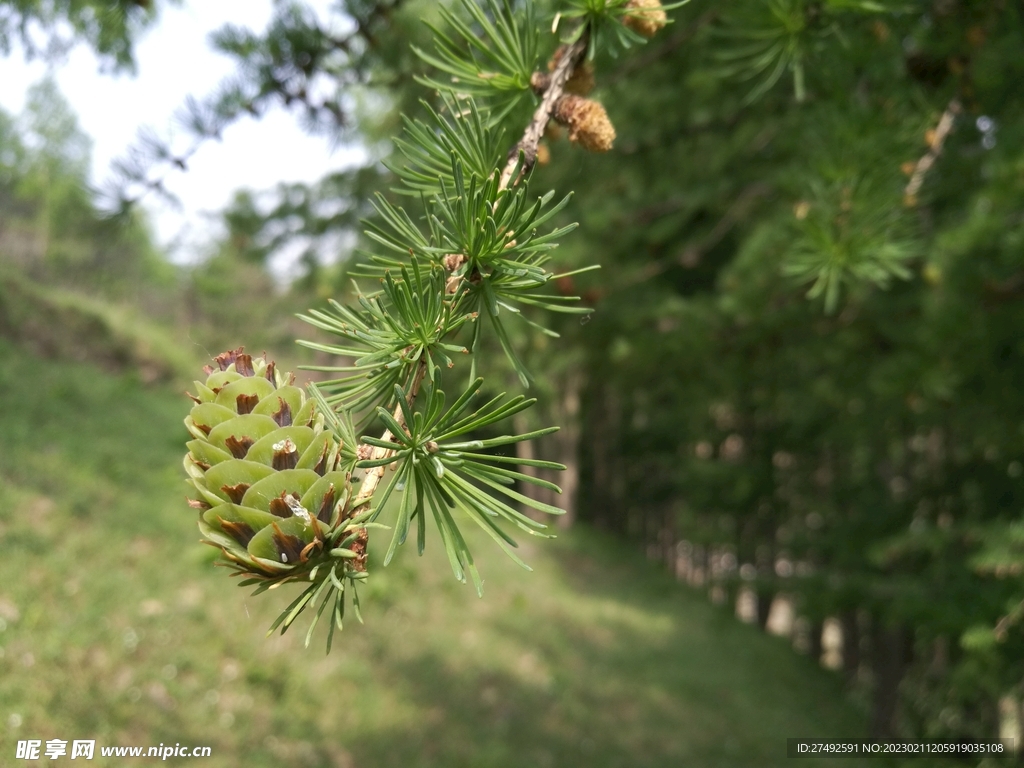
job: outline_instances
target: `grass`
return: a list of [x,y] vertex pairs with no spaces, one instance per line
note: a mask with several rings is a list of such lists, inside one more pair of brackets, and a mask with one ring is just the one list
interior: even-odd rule
[[134,369],[144,379],[150,381],[191,380],[198,361],[193,349],[181,345],[175,334],[137,308],[86,294],[35,282],[19,272],[0,264],[0,331],[21,341],[22,345],[38,350],[49,357],[101,361],[107,370],[119,371]]
[[837,678],[792,653],[786,644],[740,624],[633,555],[630,547],[582,529],[553,541],[523,544],[524,556],[536,569],[527,574],[478,537],[473,540],[486,582],[484,599],[454,581],[435,537],[421,560],[410,546],[388,569],[374,571],[363,602],[366,626],[350,623],[325,658],[320,634],[308,651],[302,648],[303,630],[264,640],[264,631],[289,598],[275,593],[251,599],[211,565],[213,549],[199,546],[181,469],[187,401],[175,392],[143,388],[133,376],[114,377],[81,363],[39,361],[0,341],[0,759],[11,765],[17,739],[96,739],[98,745],[208,744],[214,753],[203,766],[328,766],[339,768],[503,766],[783,766],[787,736],[862,735],[863,715],[846,703]]

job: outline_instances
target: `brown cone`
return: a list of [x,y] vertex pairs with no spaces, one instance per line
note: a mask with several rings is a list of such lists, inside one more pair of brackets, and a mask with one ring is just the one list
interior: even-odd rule
[[555,120],[569,127],[569,139],[591,152],[605,152],[611,149],[616,136],[614,127],[611,123],[603,106],[595,101],[567,93],[556,102],[553,113]]
[[622,23],[631,30],[644,37],[651,38],[667,24],[667,16],[659,0],[629,0],[624,7],[634,12],[622,18]]

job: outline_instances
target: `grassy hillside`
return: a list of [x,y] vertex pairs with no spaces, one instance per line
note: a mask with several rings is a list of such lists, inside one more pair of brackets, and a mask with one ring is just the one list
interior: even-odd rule
[[198,356],[197,345],[183,346],[165,326],[131,304],[119,304],[85,292],[72,291],[34,281],[18,270],[0,263],[0,338],[7,338],[46,357],[93,361],[110,371],[136,370],[141,378],[150,382],[180,379],[194,370]]
[[350,624],[325,659],[320,636],[309,650],[301,649],[302,631],[265,641],[263,632],[289,597],[280,593],[249,598],[211,565],[213,550],[199,546],[180,465],[187,400],[177,393],[142,387],[134,376],[112,377],[84,364],[37,361],[0,341],[0,764],[12,762],[16,739],[96,738],[98,745],[208,744],[214,751],[206,766],[331,766],[347,768],[494,766],[783,766],[786,736],[860,735],[863,717],[845,703],[837,680],[775,641],[717,611],[632,555],[631,548],[584,531],[523,547],[536,571],[527,574],[477,539],[485,582],[484,599],[453,580],[437,545],[420,561],[411,547],[388,570],[373,573],[363,610],[368,625]]

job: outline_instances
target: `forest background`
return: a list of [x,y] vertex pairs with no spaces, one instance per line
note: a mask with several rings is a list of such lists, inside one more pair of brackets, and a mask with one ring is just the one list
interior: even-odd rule
[[[534,183],[576,195],[562,217],[582,226],[557,253],[567,267],[600,262],[602,271],[558,285],[596,308],[591,320],[565,319],[556,341],[523,325],[518,340],[542,405],[536,423],[564,425],[537,447],[537,456],[564,463],[565,548],[554,560],[591,557],[604,596],[633,575],[658,595],[618,594],[627,603],[659,602],[634,628],[650,630],[671,602],[713,639],[735,637],[719,617],[745,605],[756,627],[769,628],[773,605],[792,609],[791,639],[808,659],[771,657],[774,670],[827,658],[825,639],[839,635],[834,683],[846,687],[849,712],[833,715],[860,733],[937,738],[1020,737],[1024,647],[1024,529],[1021,525],[1024,422],[1020,294],[1024,291],[1023,6],[1009,0],[830,1],[754,0],[712,5],[693,0],[649,44],[594,62],[597,90],[619,135],[612,153],[588,156],[562,137],[548,136]],[[282,3],[264,34],[226,30],[214,43],[239,61],[239,79],[190,107],[194,142],[212,141],[228,123],[283,107],[326,140],[364,142],[375,162],[308,184],[241,193],[223,216],[225,235],[194,267],[173,267],[156,248],[134,199],[162,193],[161,178],[188,170],[188,150],[164,148],[157,137],[131,152],[114,185],[99,195],[85,185],[89,145],[52,82],[38,85],[21,117],[0,116],[0,328],[8,358],[2,380],[11,395],[0,409],[11,447],[0,471],[0,534],[19,585],[0,590],[10,701],[28,701],[32,639],[63,612],[28,594],[74,595],[90,577],[34,563],[38,552],[87,551],[97,573],[151,570],[162,555],[181,569],[154,579],[132,625],[107,617],[109,604],[82,620],[83,656],[99,668],[85,688],[122,666],[112,655],[137,653],[140,622],[170,620],[167,595],[193,591],[197,649],[210,622],[258,637],[253,625],[220,618],[200,576],[208,561],[179,562],[188,512],[162,512],[138,531],[122,515],[172,485],[173,467],[133,486],[131,455],[145,444],[159,466],[171,434],[113,432],[109,462],[61,469],[62,450],[80,458],[115,413],[84,418],[82,405],[175,412],[164,388],[189,380],[203,357],[243,343],[289,366],[320,362],[291,342],[310,333],[292,315],[349,291],[347,274],[372,193],[389,188],[387,137],[401,132],[399,114],[422,115],[424,90],[411,77],[428,71],[409,45],[430,49],[434,3],[352,1],[329,27],[298,4]],[[114,62],[130,65],[132,36],[159,16],[150,3],[121,3],[122,15],[101,14],[98,3],[0,3],[0,41],[17,41],[21,21],[47,28],[49,8],[59,9],[52,31],[81,37]],[[654,739],[637,721],[634,745],[590,732],[609,703],[593,692],[540,749],[552,759],[594,748],[611,765],[637,749],[669,765],[687,743]],[[185,662],[155,663],[148,684],[144,664],[101,696],[146,698],[157,709],[139,733],[151,734],[176,697],[206,696],[223,723],[247,708],[189,688]],[[270,746],[296,765],[325,754],[375,765],[357,734],[339,752],[318,725],[310,733],[276,733]],[[249,667],[246,682],[272,702],[306,695],[266,659]],[[821,706],[831,674],[801,667],[810,677],[788,681],[796,710]],[[628,555],[634,548],[723,608],[709,613],[683,587],[674,592]],[[470,729],[455,747],[442,739],[421,762],[480,753],[481,737]],[[247,642],[187,671],[202,680],[258,647]],[[8,736],[34,722],[46,724],[47,697],[8,715]],[[465,682],[466,699],[500,710],[497,678]],[[300,254],[301,276],[284,286],[272,276],[271,263],[284,250]],[[397,600],[413,570],[381,577],[381,603]],[[751,633],[736,636],[739,658],[776,651]],[[737,684],[758,702],[747,716],[764,715],[771,693],[744,677]],[[549,638],[549,666],[571,668],[562,635]],[[467,620],[429,577],[432,597],[459,627]],[[98,392],[82,388],[82,361],[105,370]],[[498,717],[531,735],[539,728],[514,707]],[[133,733],[125,712],[101,725],[109,734]],[[405,676],[432,690],[408,655]],[[704,754],[730,760],[728,737]],[[623,617],[608,646],[628,645]],[[543,678],[533,656],[517,674]],[[673,656],[659,646],[633,665]],[[541,593],[551,600],[562,582],[552,575]],[[727,716],[712,694],[701,710]],[[360,657],[380,643],[363,636]]]

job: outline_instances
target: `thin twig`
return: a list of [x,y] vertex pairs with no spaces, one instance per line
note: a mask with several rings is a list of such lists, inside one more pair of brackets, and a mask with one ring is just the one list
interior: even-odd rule
[[946,139],[953,129],[956,117],[962,109],[958,100],[955,98],[950,101],[933,133],[929,131],[929,151],[920,158],[905,189],[904,200],[908,206],[916,206],[917,194],[923,183],[928,172],[940,156]]
[[[567,47],[559,59],[545,91],[530,123],[525,130],[522,138],[511,150],[505,167],[500,178],[500,190],[516,183],[535,163],[539,144],[550,121],[556,103],[563,96],[566,84],[586,52],[589,35],[584,31],[579,40]],[[519,161],[520,152],[524,155],[523,165],[519,176],[513,181],[512,176]]]

